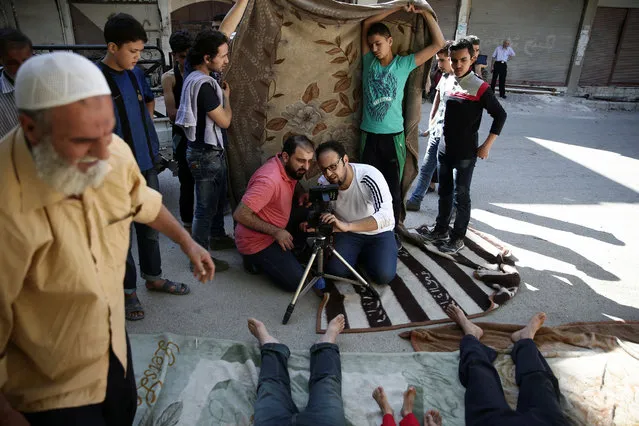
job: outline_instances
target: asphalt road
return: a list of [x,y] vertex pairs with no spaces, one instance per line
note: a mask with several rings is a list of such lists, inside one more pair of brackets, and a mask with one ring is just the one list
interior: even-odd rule
[[[477,164],[472,183],[472,226],[495,236],[512,246],[522,278],[521,289],[515,298],[481,320],[503,323],[525,323],[533,313],[542,310],[548,314],[547,325],[580,321],[639,320],[639,280],[636,273],[639,244],[639,125],[636,112],[600,111],[583,102],[545,96],[510,95],[503,104],[510,116],[488,159]],[[164,332],[238,340],[253,340],[246,328],[246,318],[255,317],[265,322],[274,335],[294,349],[307,349],[318,337],[314,332],[319,299],[310,293],[300,300],[288,325],[281,325],[281,319],[291,298],[261,277],[250,276],[243,271],[238,252],[220,252],[219,256],[231,263],[231,270],[217,274],[213,282],[203,285],[196,282],[190,274],[187,259],[175,244],[161,236],[164,276],[191,284],[191,295],[177,296],[146,292],[141,281],[139,295],[146,310],[145,320],[126,324],[130,333],[149,333]],[[344,335],[339,339],[343,352],[399,352],[412,351],[408,342],[398,337],[398,331]],[[429,193],[422,206],[422,211],[409,214],[406,222],[409,227],[434,222],[437,211],[437,196]],[[165,205],[177,216],[178,180],[165,171],[160,178]],[[480,139],[487,135],[492,120],[485,114],[480,132]],[[421,116],[426,117],[431,104],[425,104]],[[420,140],[421,155],[425,152],[426,139]],[[232,230],[231,217],[227,216],[227,232]]]

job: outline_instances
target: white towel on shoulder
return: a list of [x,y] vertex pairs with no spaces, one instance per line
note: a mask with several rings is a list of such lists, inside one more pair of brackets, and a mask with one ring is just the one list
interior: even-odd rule
[[[222,89],[218,83],[213,78],[198,71],[192,71],[184,80],[180,104],[176,117],[175,123],[184,129],[185,134],[188,140],[192,142],[196,140],[197,118],[197,100],[200,89],[203,84],[211,84],[216,91],[220,103],[223,107],[224,98]],[[204,137],[204,143],[224,149],[222,132],[220,127],[216,125],[214,121],[207,114],[206,119]]]

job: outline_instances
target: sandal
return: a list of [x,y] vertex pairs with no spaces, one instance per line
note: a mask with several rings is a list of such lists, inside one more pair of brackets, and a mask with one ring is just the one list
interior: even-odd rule
[[168,279],[166,279],[162,285],[158,287],[153,285],[149,286],[147,283],[146,286],[147,290],[152,291],[162,292],[174,295],[186,295],[190,293],[190,288],[186,284],[174,282]]
[[140,302],[137,295],[128,297],[130,296],[125,295],[125,316],[126,320],[131,321],[136,321],[144,319],[145,315],[144,311]]

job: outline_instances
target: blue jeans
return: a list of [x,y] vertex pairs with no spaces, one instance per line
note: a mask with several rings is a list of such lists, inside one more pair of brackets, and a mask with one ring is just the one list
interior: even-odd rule
[[208,250],[211,237],[220,237],[225,235],[224,224],[224,206],[227,188],[227,168],[224,150],[219,150],[204,148],[197,148],[189,146],[186,153],[186,158],[195,182],[195,208],[192,229],[193,240]]
[[566,424],[559,403],[560,392],[558,382],[551,369],[531,339],[523,339],[516,342],[511,352],[511,356],[516,367],[516,382],[519,387],[519,393],[516,411],[511,409],[505,399],[499,375],[492,364],[497,356],[495,351],[479,342],[474,336],[466,335],[462,340],[460,346],[459,379],[466,389],[465,398],[465,416],[467,425],[484,425],[491,424],[508,426],[559,425]]
[[[448,230],[453,208],[453,199],[457,212],[456,217],[450,237],[451,240],[462,238],[464,237],[470,220],[471,210],[470,187],[474,168],[476,162],[476,158],[457,160],[440,153],[438,156],[439,166],[439,210],[436,222],[436,231],[444,231]],[[456,173],[453,177],[454,170]]]
[[409,199],[410,202],[420,204],[422,201],[426,192],[427,191],[434,173],[437,168],[438,158],[438,149],[440,138],[438,137],[430,137],[426,153],[424,157],[417,181],[417,185],[414,190]]
[[[398,251],[393,231],[388,231],[375,235],[367,235],[350,232],[334,233],[334,248],[353,267],[359,263],[363,268],[368,278],[377,284],[388,284],[396,275]],[[329,274],[347,278],[352,276],[350,270],[339,261],[334,255],[328,262],[325,271]]]
[[300,413],[291,396],[290,379],[287,367],[287,361],[290,355],[290,351],[285,345],[277,343],[269,343],[262,346],[261,351],[261,366],[257,391],[257,397],[254,407],[254,426],[284,426],[288,425],[311,426],[341,426],[346,425],[341,392],[341,366],[339,350],[336,344],[329,343],[319,343],[312,346],[310,350],[310,364],[309,397],[306,409]]
[[[261,272],[265,273],[274,284],[288,292],[295,292],[304,273],[304,268],[300,263],[291,250],[284,251],[276,241],[260,252],[250,255],[244,255],[246,261],[258,267]],[[324,280],[322,279],[315,284],[316,289],[323,289],[325,286]]]
[[[140,275],[144,280],[153,281],[161,279],[162,275],[161,260],[158,231],[146,225],[138,223],[134,223],[131,228],[131,242],[132,240],[133,225],[136,232],[140,270]],[[130,244],[127,256],[124,283],[124,289],[132,291],[136,289],[137,280],[136,267]],[[154,168],[141,172],[146,181],[147,186],[159,192],[159,183],[157,171]]]

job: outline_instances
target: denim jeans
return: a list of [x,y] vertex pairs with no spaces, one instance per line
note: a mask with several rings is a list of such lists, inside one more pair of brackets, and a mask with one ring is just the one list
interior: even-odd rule
[[467,425],[483,425],[490,424],[514,426],[553,425],[566,425],[559,403],[560,392],[558,382],[551,369],[531,339],[520,339],[512,349],[511,356],[516,367],[516,382],[519,387],[517,410],[512,410],[507,404],[499,376],[492,363],[497,355],[495,351],[479,342],[474,336],[467,335],[461,340],[460,349],[459,378],[466,390],[465,397],[465,416]]
[[[176,133],[173,138],[174,142],[174,155],[178,165],[178,177],[180,184],[179,206],[181,219],[184,224],[192,225],[194,210],[194,180],[186,158],[187,144],[187,140],[182,134]],[[179,132],[179,130],[174,131]]]
[[307,405],[304,411],[300,412],[292,400],[291,394],[290,379],[287,366],[287,361],[290,355],[290,351],[285,345],[277,343],[267,343],[261,347],[261,366],[257,391],[257,397],[254,407],[254,426],[285,426],[289,425],[310,426],[341,426],[346,425],[341,392],[341,364],[338,346],[331,343],[319,343],[312,346],[310,350],[310,364],[309,397]]
[[[161,260],[158,231],[146,225],[138,223],[134,223],[131,228],[131,242],[133,234],[133,227],[135,227],[138,249],[138,253],[140,269],[140,275],[144,280],[153,281],[161,279],[162,275]],[[124,283],[124,289],[132,291],[136,289],[137,282],[136,267],[130,244],[127,256]],[[159,192],[159,183],[157,171],[153,168],[145,171],[141,172],[146,181],[147,186]]]
[[438,146],[440,141],[440,137],[430,137],[426,153],[424,157],[417,181],[417,185],[410,196],[409,201],[413,203],[420,204],[423,199],[425,194],[429,187],[433,174],[437,168],[438,158]]
[[[359,263],[363,268],[368,278],[377,284],[388,284],[396,275],[398,251],[393,231],[387,231],[379,234],[369,235],[347,232],[334,234],[334,248],[353,267]],[[350,270],[334,255],[327,263],[326,273],[347,278],[352,276]]]
[[224,206],[227,188],[227,165],[224,151],[205,148],[197,148],[189,146],[186,153],[186,158],[195,182],[195,205],[194,218],[192,226],[192,235],[194,240],[208,250],[211,237],[225,236],[224,223]]
[[476,158],[457,160],[440,153],[438,156],[439,168],[439,210],[436,222],[436,231],[444,231],[448,230],[453,208],[453,200],[457,211],[456,218],[450,236],[451,240],[462,238],[465,236],[470,218],[471,210],[470,187],[474,168],[476,162]]

